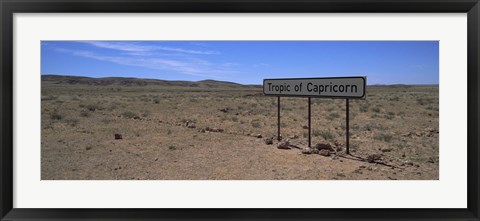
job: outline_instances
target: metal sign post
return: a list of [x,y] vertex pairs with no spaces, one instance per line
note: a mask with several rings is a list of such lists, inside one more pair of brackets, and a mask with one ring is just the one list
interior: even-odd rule
[[366,99],[366,76],[356,76],[354,77],[340,77],[318,78],[298,78],[276,79],[264,79],[263,88],[264,95],[269,96],[277,96],[278,102],[278,107],[277,124],[278,128],[277,137],[279,141],[281,140],[280,129],[280,96],[304,97],[308,97],[308,146],[311,147],[311,97],[328,98],[337,98],[346,99],[346,153],[349,154],[349,99]]
[[311,147],[311,99],[312,98],[308,97],[308,147]]
[[280,133],[280,96],[278,96],[277,105],[278,105],[277,110],[278,110],[277,117],[277,125],[278,129],[277,134],[277,140],[279,141],[281,140]]
[[347,97],[346,102],[346,153],[349,154],[349,100]]

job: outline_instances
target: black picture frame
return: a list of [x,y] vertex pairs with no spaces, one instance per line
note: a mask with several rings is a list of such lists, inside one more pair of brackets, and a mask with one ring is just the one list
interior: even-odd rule
[[[148,219],[175,220],[305,220],[321,219],[354,220],[393,219],[404,220],[479,220],[479,158],[478,143],[479,139],[478,128],[479,62],[479,22],[480,6],[477,0],[357,0],[209,0],[87,0],[83,1],[51,0],[0,0],[1,21],[0,62],[1,71],[0,80],[1,87],[0,150],[0,220],[68,220],[72,219],[83,220],[125,220]],[[220,12],[237,13],[286,13],[290,12],[303,13],[418,13],[467,13],[468,28],[468,164],[468,200],[466,209],[19,209],[13,208],[13,108],[13,13],[85,13],[171,13],[175,12],[216,13]]]

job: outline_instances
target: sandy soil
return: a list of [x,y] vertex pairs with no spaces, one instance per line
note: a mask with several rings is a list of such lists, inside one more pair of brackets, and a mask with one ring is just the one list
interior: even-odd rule
[[[324,179],[375,180],[397,179],[434,180],[439,178],[438,86],[380,86],[367,88],[367,100],[351,100],[351,155],[345,154],[345,100],[313,99],[312,110],[312,143],[330,144],[334,150],[329,157],[316,154],[302,154],[302,149],[307,148],[307,98],[282,98],[282,136],[293,144],[289,150],[278,149],[276,138],[271,145],[266,144],[265,139],[276,136],[276,98],[263,96],[260,88],[203,88],[160,86],[100,86],[53,84],[43,82],[42,87],[42,146],[41,175],[43,180],[115,180],[146,179],[203,180],[208,179],[223,180]],[[115,134],[121,134],[123,139],[115,139]]]

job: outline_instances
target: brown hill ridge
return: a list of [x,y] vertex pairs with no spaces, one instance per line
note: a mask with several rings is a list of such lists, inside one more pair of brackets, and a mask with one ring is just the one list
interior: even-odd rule
[[160,86],[175,86],[188,87],[211,88],[260,88],[260,85],[245,85],[231,82],[223,81],[210,80],[194,81],[172,81],[153,79],[132,78],[116,77],[95,78],[79,76],[50,75],[42,75],[41,77],[42,83],[59,84],[82,85],[105,86],[117,85],[120,86],[147,86],[151,85]]

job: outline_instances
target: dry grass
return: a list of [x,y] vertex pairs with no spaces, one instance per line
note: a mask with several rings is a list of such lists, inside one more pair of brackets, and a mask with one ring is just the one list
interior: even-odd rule
[[[367,100],[350,100],[351,119],[350,123],[352,154],[359,157],[365,157],[371,154],[381,154],[386,164],[393,165],[395,169],[385,166],[343,158],[327,157],[316,155],[299,155],[297,150],[283,151],[271,145],[264,144],[263,140],[251,136],[251,134],[261,134],[263,138],[276,136],[277,128],[276,97],[259,96],[261,89],[239,89],[160,86],[87,86],[43,83],[42,91],[42,179],[438,179],[438,116],[438,86],[432,86],[383,86],[367,87]],[[345,142],[345,100],[312,99],[312,143],[338,143],[341,147]],[[282,99],[281,122],[282,137],[299,137],[291,140],[295,145],[302,146],[306,145],[307,98],[286,98]],[[201,133],[201,128],[223,128],[221,133]],[[114,133],[122,134],[123,140],[114,140]],[[186,128],[186,122],[195,123],[195,128]],[[360,175],[357,170],[363,165],[363,171]]]

